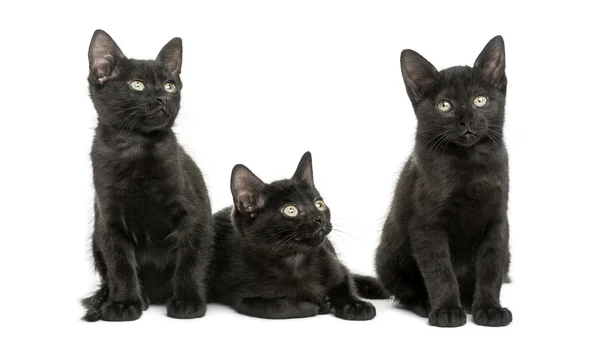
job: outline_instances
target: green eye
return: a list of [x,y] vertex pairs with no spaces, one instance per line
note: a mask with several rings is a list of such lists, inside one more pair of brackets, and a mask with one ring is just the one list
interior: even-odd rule
[[436,108],[441,112],[447,112],[453,109],[453,108],[450,102],[446,100],[441,100],[436,104]]
[[129,83],[129,87],[133,90],[138,91],[143,91],[145,87],[143,83],[142,82],[138,80],[134,80]]
[[298,214],[298,209],[296,206],[292,205],[287,205],[282,211],[283,214],[290,217],[296,217]]
[[485,96],[481,95],[480,96],[476,96],[473,101],[476,107],[483,107],[487,104],[488,100],[489,99]]
[[318,200],[315,202],[315,206],[319,209],[318,210],[322,211],[326,211],[327,210],[327,206],[325,204],[322,200]]
[[164,84],[164,90],[169,93],[175,93],[177,90],[176,86],[172,83],[170,82],[168,82]]

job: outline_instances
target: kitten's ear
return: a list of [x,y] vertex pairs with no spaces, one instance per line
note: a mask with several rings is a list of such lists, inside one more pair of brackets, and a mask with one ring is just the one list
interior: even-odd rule
[[89,48],[88,54],[90,74],[92,81],[98,85],[102,84],[108,80],[117,76],[118,72],[117,65],[120,59],[126,58],[120,49],[111,37],[104,30],[96,30],[93,34]]
[[489,41],[476,60],[474,65],[474,69],[478,77],[490,84],[501,89],[506,88],[505,63],[505,53],[504,42],[502,36],[496,36]]
[[231,178],[231,190],[236,208],[241,212],[246,214],[251,217],[256,216],[257,212],[264,206],[265,200],[264,191],[267,185],[255,175],[246,166],[239,164],[233,168]]
[[438,79],[438,71],[433,65],[418,53],[412,50],[402,50],[400,61],[401,61],[401,70],[407,92],[412,103],[415,104],[423,99],[432,86],[434,86]]
[[312,186],[314,186],[313,173],[311,152],[305,152],[300,161],[294,174],[292,178],[293,179],[303,182]]
[[182,42],[181,38],[176,37],[169,41],[161,50],[156,58],[156,61],[163,63],[167,70],[170,75],[174,76],[178,76],[181,72],[182,60]]

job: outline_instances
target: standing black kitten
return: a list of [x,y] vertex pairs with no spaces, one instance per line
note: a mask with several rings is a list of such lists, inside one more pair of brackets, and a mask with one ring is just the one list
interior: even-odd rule
[[475,324],[491,326],[506,326],[512,321],[512,313],[507,309],[501,307],[499,299],[503,277],[507,272],[509,264],[507,206],[509,185],[508,157],[503,138],[504,111],[507,82],[505,74],[505,56],[503,39],[498,35],[488,43],[475,62],[474,67],[454,67],[439,71],[419,54],[411,50],[403,50],[401,57],[402,75],[418,121],[415,149],[402,171],[376,256],[377,273],[384,286],[400,304],[422,316],[428,316],[430,325],[449,327],[460,326],[466,323],[466,310],[471,310]]
[[92,247],[95,266],[100,275],[101,285],[95,294],[82,302],[87,309],[86,320],[124,321],[137,319],[150,303],[167,303],[167,315],[174,318],[189,318],[202,317],[206,310],[205,273],[209,258],[212,235],[210,202],[204,181],[199,169],[178,143],[171,128],[178,113],[180,105],[182,50],[181,39],[175,38],[165,45],[155,60],[136,60],[127,58],[107,33],[98,29],[93,35],[89,50],[90,73],[88,78],[91,98],[98,113],[98,121],[91,153],[95,193],[95,219]]
[[251,316],[275,319],[306,317],[333,312],[338,317],[350,320],[370,320],[376,315],[375,307],[357,296],[356,286],[360,295],[369,298],[388,298],[374,277],[352,276],[338,259],[331,243],[326,237],[331,230],[330,211],[314,186],[311,156],[308,151],[302,158],[292,179],[265,184],[244,165],[236,165],[232,171],[231,188],[235,205],[214,215],[216,233],[214,261],[209,289],[210,300],[230,305],[239,312]]

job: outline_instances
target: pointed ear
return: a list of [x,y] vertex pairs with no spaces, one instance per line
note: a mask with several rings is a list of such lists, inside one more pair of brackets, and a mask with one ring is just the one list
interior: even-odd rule
[[174,76],[178,76],[181,72],[182,60],[182,42],[181,38],[176,37],[169,41],[161,50],[156,58],[156,61],[163,63],[167,70],[170,75]]
[[489,41],[476,60],[473,68],[475,70],[477,77],[485,82],[494,86],[502,90],[506,90],[505,61],[505,51],[503,38],[500,36],[496,36]]
[[241,212],[251,217],[256,216],[257,212],[264,206],[265,202],[264,189],[266,188],[266,184],[255,175],[246,167],[244,165],[238,164],[233,168],[231,178],[231,190],[236,208]]
[[403,50],[401,54],[401,68],[402,74],[408,95],[413,105],[421,101],[426,95],[431,88],[435,85],[438,80],[438,71],[432,64],[419,54],[412,50]]
[[120,59],[126,58],[120,49],[111,37],[104,30],[96,30],[93,35],[89,48],[88,54],[90,74],[92,81],[96,84],[100,85],[113,78],[118,75],[117,65]]
[[313,173],[311,152],[306,152],[302,157],[292,178],[293,179],[303,182],[309,185],[314,186]]

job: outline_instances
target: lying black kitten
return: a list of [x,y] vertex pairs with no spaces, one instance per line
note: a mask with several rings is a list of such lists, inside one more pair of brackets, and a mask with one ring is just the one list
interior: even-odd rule
[[503,139],[504,112],[507,81],[505,74],[505,56],[503,39],[498,35],[488,43],[477,59],[473,68],[464,66],[454,67],[439,71],[418,53],[405,49],[401,56],[402,75],[418,121],[415,147],[400,176],[391,208],[385,224],[376,257],[377,274],[384,286],[400,304],[422,316],[428,316],[430,325],[448,327],[460,326],[466,323],[465,309],[471,310],[475,324],[491,326],[506,326],[512,321],[512,313],[507,309],[501,307],[499,299],[503,276],[507,274],[509,264],[507,206],[509,183],[507,151]]
[[308,151],[302,158],[293,177],[268,184],[264,183],[243,165],[236,165],[232,171],[231,188],[235,205],[214,214],[216,235],[214,260],[209,288],[209,300],[231,305],[240,313],[257,317],[277,319],[306,317],[333,312],[338,317],[350,320],[369,320],[376,316],[376,311],[373,305],[358,298],[356,288],[361,296],[374,299],[388,298],[375,278],[363,276],[353,276],[337,258],[335,250],[326,236],[332,229],[329,209],[314,186],[311,156]]
[[150,303],[167,303],[167,315],[176,318],[192,318],[204,316],[206,308],[205,272],[211,252],[212,230],[211,208],[206,187],[199,169],[178,143],[171,128],[178,113],[180,105],[182,50],[181,39],[175,38],[165,45],[155,60],[128,60],[108,34],[98,29],[93,35],[89,50],[90,73],[88,78],[91,98],[98,113],[98,121],[91,153],[95,194],[95,217],[92,248],[95,265],[101,279],[101,285],[95,294],[82,302],[87,309],[86,320],[124,321],[137,319]]

